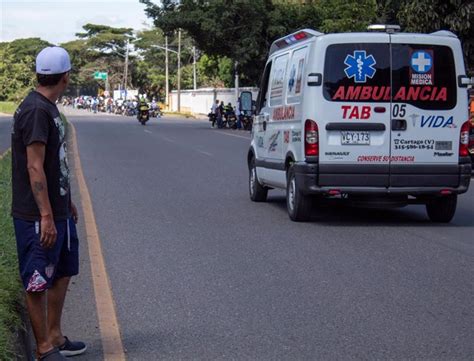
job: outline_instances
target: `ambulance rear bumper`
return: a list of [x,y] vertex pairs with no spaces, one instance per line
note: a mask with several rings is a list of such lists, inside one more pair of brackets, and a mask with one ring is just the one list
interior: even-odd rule
[[297,186],[304,194],[335,194],[339,193],[346,194],[389,195],[410,195],[414,196],[425,195],[435,195],[449,191],[455,194],[467,193],[471,179],[472,165],[469,156],[460,160],[459,164],[449,165],[363,165],[359,164],[353,165],[329,165],[316,162],[300,162],[294,163],[294,168]]

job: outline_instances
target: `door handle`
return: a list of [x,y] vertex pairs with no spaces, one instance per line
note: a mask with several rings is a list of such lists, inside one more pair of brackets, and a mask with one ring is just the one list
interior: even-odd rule
[[265,119],[263,122],[263,131],[266,131],[267,126],[267,122]]
[[407,121],[404,119],[392,119],[392,125],[391,127],[392,131],[405,131],[407,128]]

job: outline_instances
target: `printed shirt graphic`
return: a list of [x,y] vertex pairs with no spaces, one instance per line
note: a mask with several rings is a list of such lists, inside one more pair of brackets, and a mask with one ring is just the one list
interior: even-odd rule
[[44,171],[46,176],[48,187],[48,193],[55,220],[64,220],[70,216],[70,198],[69,169],[67,161],[67,152],[65,128],[56,105],[34,90],[25,99],[15,113],[12,135],[12,156],[13,160],[12,175],[12,217],[29,221],[36,221],[40,219],[40,214],[32,193],[27,166],[26,147],[34,143],[43,143],[45,147]]
[[58,129],[59,133],[59,138],[60,146],[59,151],[60,173],[59,183],[60,187],[60,195],[65,196],[68,194],[69,190],[70,175],[69,170],[67,155],[67,145],[65,139],[65,129],[63,121],[59,116],[54,119],[55,124]]

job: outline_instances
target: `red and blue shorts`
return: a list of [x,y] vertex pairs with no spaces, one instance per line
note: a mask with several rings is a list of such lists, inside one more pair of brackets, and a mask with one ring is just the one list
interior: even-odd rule
[[79,259],[78,240],[76,227],[72,219],[59,221],[55,221],[57,232],[57,240],[52,248],[45,248],[40,245],[40,222],[20,220],[15,218],[14,223],[17,245],[20,274],[24,287],[27,292],[41,292],[46,290],[51,287],[56,279],[64,277],[70,277],[78,274],[79,268]]

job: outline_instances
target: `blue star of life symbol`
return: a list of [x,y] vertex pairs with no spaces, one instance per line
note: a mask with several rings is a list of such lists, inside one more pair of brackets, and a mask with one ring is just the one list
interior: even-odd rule
[[347,55],[343,63],[349,67],[344,70],[348,78],[354,78],[354,82],[359,83],[365,83],[367,78],[373,78],[376,72],[374,65],[376,64],[375,58],[371,55],[367,56],[366,51],[361,50],[357,51],[354,51],[353,55]]

